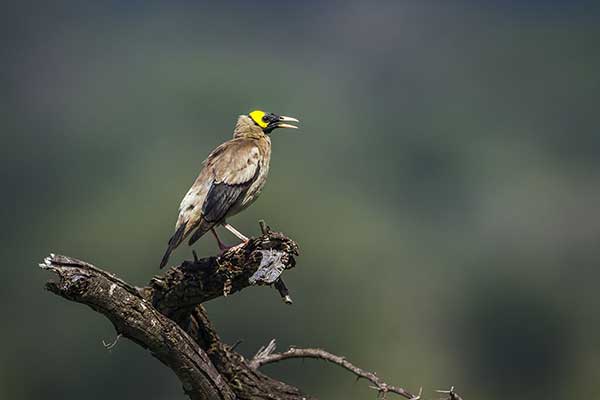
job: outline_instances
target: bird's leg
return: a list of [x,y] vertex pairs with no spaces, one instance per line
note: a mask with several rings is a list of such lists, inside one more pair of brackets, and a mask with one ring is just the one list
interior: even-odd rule
[[249,240],[249,238],[248,238],[234,228],[234,227],[227,223],[224,223],[223,226],[239,239],[244,242],[248,242]]
[[229,246],[223,243],[219,237],[215,229],[213,228],[212,227],[211,232],[217,241],[220,251],[223,252],[231,248],[231,246]]

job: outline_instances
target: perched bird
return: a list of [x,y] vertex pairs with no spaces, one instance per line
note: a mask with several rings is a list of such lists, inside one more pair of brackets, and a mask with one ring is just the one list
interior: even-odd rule
[[226,222],[227,218],[239,213],[255,201],[260,194],[268,175],[271,150],[271,141],[268,135],[276,128],[298,128],[285,122],[300,122],[296,119],[256,110],[246,115],[240,115],[234,128],[233,138],[217,147],[205,160],[199,175],[181,202],[175,232],[168,242],[168,246],[159,267],[165,266],[172,251],[191,234],[189,245],[193,244],[208,231],[212,232],[221,251],[228,249],[219,238],[215,229],[220,224],[245,243],[249,239]]

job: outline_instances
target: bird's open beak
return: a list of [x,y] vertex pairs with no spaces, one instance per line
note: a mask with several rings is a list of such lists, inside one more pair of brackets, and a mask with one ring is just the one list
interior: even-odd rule
[[275,123],[277,128],[287,128],[298,129],[298,127],[290,124],[284,123],[287,122],[296,122],[296,123],[300,122],[298,119],[291,117],[284,116],[280,116],[278,121]]

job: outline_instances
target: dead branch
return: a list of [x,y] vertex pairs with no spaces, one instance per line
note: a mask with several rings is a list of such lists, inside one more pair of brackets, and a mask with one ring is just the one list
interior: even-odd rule
[[266,364],[273,363],[292,358],[310,358],[324,360],[342,367],[356,375],[358,379],[362,378],[368,380],[373,384],[372,388],[376,390],[383,396],[387,393],[395,393],[408,399],[415,400],[420,399],[420,395],[414,395],[400,387],[390,385],[386,383],[374,373],[366,371],[354,365],[341,356],[335,355],[324,350],[315,348],[299,348],[291,347],[286,351],[282,353],[274,353],[276,346],[276,342],[273,338],[266,347],[262,347],[256,354],[250,362],[251,367],[258,368]]
[[286,287],[284,292],[279,286],[282,271],[295,267],[295,258],[298,254],[298,247],[295,242],[280,233],[268,230],[262,236],[252,239],[243,246],[234,247],[218,257],[210,257],[197,260],[193,262],[185,262],[168,270],[164,275],[153,278],[148,288],[142,289],[145,297],[152,299],[152,303],[163,313],[172,314],[221,296],[227,296],[252,285],[275,285],[286,302],[291,302]]
[[[60,281],[46,283],[49,290],[67,299],[85,304],[106,316],[114,325],[119,335],[129,338],[150,351],[177,374],[184,386],[185,392],[193,399],[235,399],[244,400],[275,399],[290,400],[313,399],[295,387],[271,378],[251,368],[246,359],[222,342],[212,327],[201,303],[222,296],[229,295],[249,286],[274,284],[281,281],[281,273],[295,265],[298,247],[292,240],[277,232],[273,232],[265,225],[262,236],[251,240],[242,246],[236,247],[217,257],[211,257],[184,263],[172,268],[163,275],[155,277],[148,287],[135,288],[113,275],[82,261],[65,256],[51,255],[40,266],[57,274]],[[285,301],[289,294],[279,291]]]
[[[374,385],[369,387],[378,391],[381,397],[385,398],[386,393],[394,393],[411,400],[421,400],[422,388],[416,396],[405,389],[400,387],[391,385],[386,383],[374,373],[362,369],[349,362],[343,356],[339,356],[317,348],[301,348],[291,347],[286,351],[282,353],[275,353],[276,345],[276,340],[272,339],[268,345],[260,348],[249,363],[251,367],[257,369],[264,365],[294,358],[310,358],[324,360],[342,367],[356,375],[357,379],[366,379]],[[438,390],[435,392],[446,394],[445,400],[463,400],[454,390],[454,386],[449,390]]]
[[220,399],[227,400],[235,398],[234,394],[212,364],[206,353],[196,344],[192,338],[175,323],[160,313],[132,287],[125,282],[87,263],[71,258],[58,255],[50,255],[40,266],[55,273],[58,277],[58,282],[48,282],[46,286],[48,290],[67,299],[85,304],[106,316],[113,324],[118,333],[130,339],[145,348],[150,350],[152,354],[176,373],[183,385],[184,391],[192,400],[211,399]]
[[[360,369],[343,358],[319,349],[305,349],[291,348],[283,353],[275,353],[275,340],[259,351],[250,362],[221,341],[201,304],[217,297],[230,295],[252,285],[273,285],[288,304],[292,301],[281,277],[282,271],[294,267],[298,249],[296,243],[282,234],[272,231],[261,221],[262,235],[217,257],[198,259],[173,267],[161,276],[155,276],[147,287],[136,288],[111,274],[82,261],[65,256],[51,255],[40,266],[55,273],[59,281],[46,283],[47,289],[67,299],[85,304],[106,316],[114,325],[119,337],[123,336],[150,350],[152,354],[176,373],[183,385],[185,393],[192,399],[228,399],[251,400],[270,399],[293,400],[315,400],[295,387],[262,374],[258,369],[262,365],[292,358],[313,358],[326,360],[340,366],[369,381],[383,398],[388,393],[396,393],[408,399],[416,400],[420,398],[399,387],[387,384],[373,373]],[[452,390],[439,392],[447,394],[447,400],[463,400]]]

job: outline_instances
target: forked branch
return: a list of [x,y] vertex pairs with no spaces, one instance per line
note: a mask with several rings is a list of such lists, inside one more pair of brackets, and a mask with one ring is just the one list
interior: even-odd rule
[[106,316],[113,324],[117,332],[147,349],[162,362],[174,371],[182,383],[185,392],[192,400],[219,399],[227,400],[236,398],[234,394],[215,368],[206,353],[197,345],[193,339],[174,322],[159,312],[131,286],[110,274],[82,261],[59,255],[50,255],[40,266],[55,273],[59,281],[51,281],[46,284],[48,290],[67,299],[85,304]]
[[[280,353],[275,353],[276,345],[276,340],[272,339],[267,346],[261,347],[250,362],[251,367],[257,369],[264,365],[294,358],[310,358],[324,360],[342,367],[356,375],[357,379],[366,379],[372,384],[371,388],[377,390],[383,399],[387,393],[394,393],[411,400],[417,400],[421,399],[421,389],[418,395],[413,394],[401,387],[391,385],[386,383],[374,373],[362,369],[351,363],[343,357],[333,354],[322,349],[314,348],[302,348],[290,347],[287,351]],[[452,388],[447,391],[440,390],[436,392],[448,394],[447,400],[463,400]]]
[[[221,341],[209,320],[201,304],[217,297],[231,294],[252,285],[273,284],[287,303],[292,302],[280,275],[283,271],[294,266],[298,250],[296,243],[282,234],[271,231],[261,222],[262,235],[217,257],[204,258],[172,267],[164,275],[155,277],[148,287],[136,288],[111,274],[80,260],[60,255],[50,255],[40,266],[55,273],[59,280],[46,283],[47,289],[67,299],[87,305],[108,318],[113,324],[119,336],[123,336],[150,350],[153,355],[174,371],[182,383],[185,393],[193,400],[273,400],[299,400],[314,399],[292,386],[264,375],[257,369],[262,365],[292,358],[312,358],[325,360],[340,366],[369,381],[382,397],[391,392],[412,400],[420,399],[420,395],[415,395],[400,387],[387,384],[374,373],[359,368],[345,359],[321,349],[306,349],[292,348],[282,353],[275,353],[275,340],[249,361]],[[463,400],[452,390],[443,392],[448,400]]]
[[[265,225],[263,235],[218,256],[183,263],[168,270],[164,275],[155,277],[149,286],[141,288],[134,287],[111,274],[88,263],[69,257],[51,254],[40,266],[55,273],[59,280],[47,282],[46,289],[69,300],[85,304],[108,318],[116,328],[118,335],[128,338],[145,348],[176,373],[183,385],[185,393],[192,399],[224,400],[229,399],[249,400],[272,399],[293,400],[312,399],[295,387],[270,378],[249,367],[245,358],[234,352],[221,342],[203,314],[201,303],[239,291],[249,286],[275,284],[283,271],[294,266],[298,248],[294,241],[279,233],[273,232]],[[277,287],[285,301],[289,295]]]

